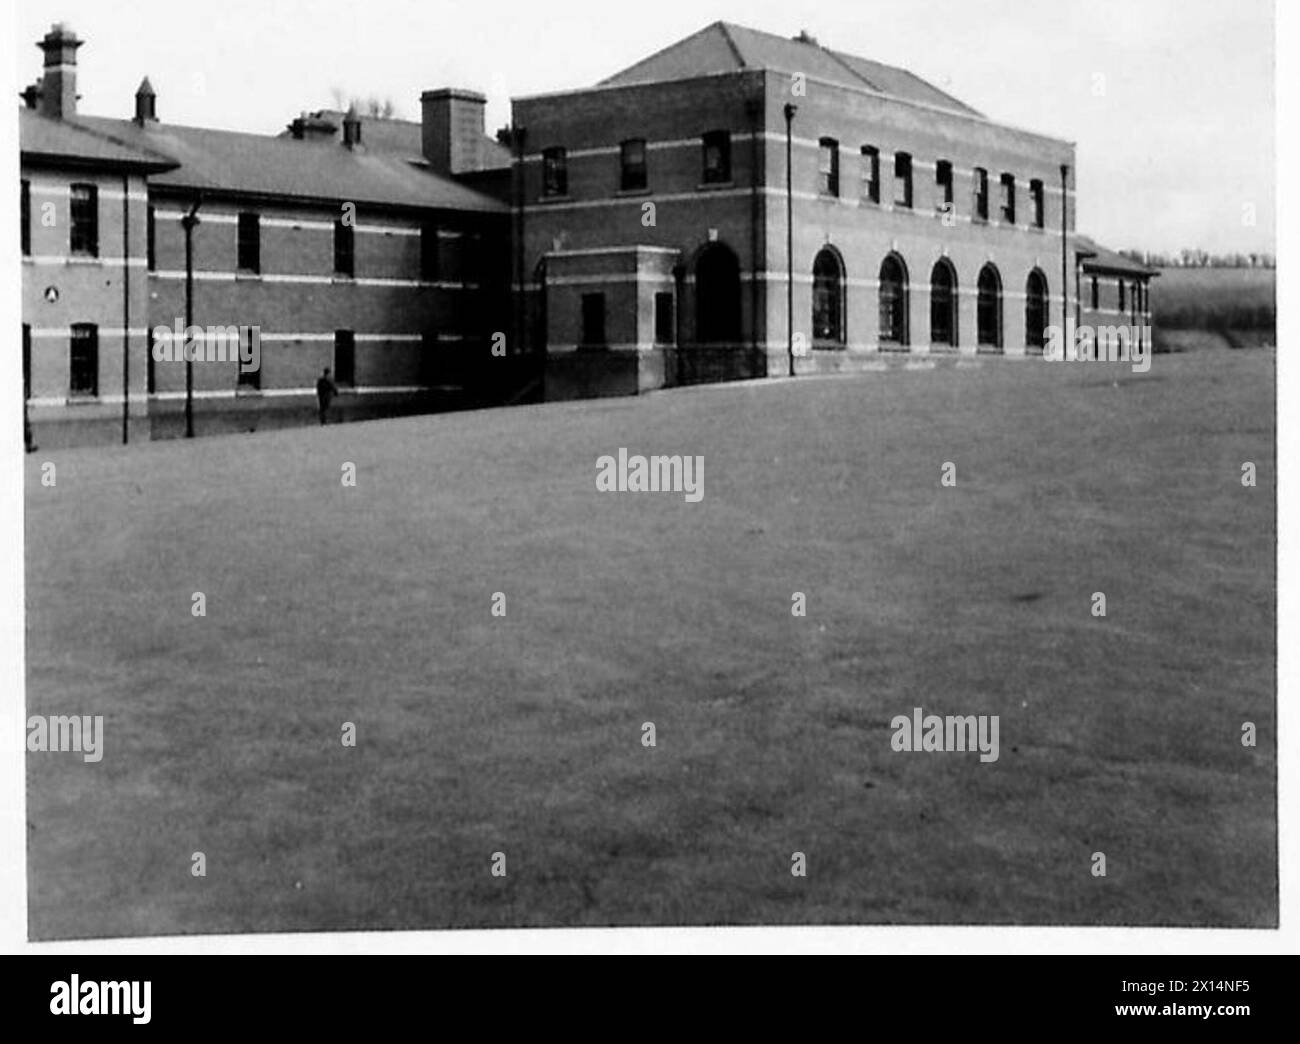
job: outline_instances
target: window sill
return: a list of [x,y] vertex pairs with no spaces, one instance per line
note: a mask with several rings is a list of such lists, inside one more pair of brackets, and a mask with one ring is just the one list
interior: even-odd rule
[[98,404],[100,400],[97,393],[89,393],[75,392],[69,394],[66,399],[66,404],[70,406]]
[[620,189],[616,191],[615,196],[620,198],[644,196],[649,196],[653,194],[647,186],[640,188],[634,188]]
[[734,180],[729,180],[718,182],[701,182],[696,187],[696,191],[716,191],[732,189],[736,188]]
[[910,353],[912,347],[906,343],[892,342],[881,342],[878,347],[880,352],[905,353]]
[[538,197],[537,203],[542,206],[550,204],[572,202],[574,197],[566,193],[562,195],[545,195]]
[[814,340],[812,347],[812,351],[840,352],[845,351],[847,347],[846,343],[838,341],[820,340]]
[[82,254],[70,254],[66,259],[66,263],[72,265],[97,265],[102,264],[102,259],[97,255],[81,253]]
[[262,397],[262,389],[259,387],[254,387],[247,385],[237,385],[235,391],[236,398],[245,397]]
[[248,270],[238,270],[235,274],[236,281],[256,281],[261,280],[262,276],[261,272],[256,272]]

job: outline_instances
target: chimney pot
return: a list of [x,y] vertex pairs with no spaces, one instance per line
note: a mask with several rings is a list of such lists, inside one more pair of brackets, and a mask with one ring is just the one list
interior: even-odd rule
[[156,111],[156,95],[147,76],[142,81],[135,95],[135,121],[139,126],[149,122],[157,122]]

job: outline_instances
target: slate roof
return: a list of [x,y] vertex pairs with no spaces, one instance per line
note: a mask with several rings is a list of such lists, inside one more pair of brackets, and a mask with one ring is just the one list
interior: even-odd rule
[[311,200],[349,201],[364,204],[506,213],[509,209],[503,203],[449,179],[436,175],[400,155],[365,149],[356,150],[266,135],[156,123],[138,124],[131,120],[79,115],[69,122],[75,129],[107,138],[124,150],[160,154],[180,165],[150,178],[150,184],[163,188],[195,189]]
[[1085,271],[1093,271],[1152,276],[1159,276],[1159,271],[1100,245],[1087,236],[1073,236],[1076,254],[1081,255],[1082,265]]
[[24,157],[35,157],[77,165],[132,169],[149,172],[166,170],[177,165],[175,160],[151,148],[125,144],[113,138],[63,120],[52,119],[22,105],[19,109],[20,151]]
[[[393,153],[417,160],[421,159],[423,150],[422,127],[420,122],[394,118],[379,118],[361,115],[362,143],[368,151]],[[512,162],[510,150],[491,137],[483,136],[484,169],[508,168]],[[309,121],[319,121],[321,125],[328,124],[333,127],[333,140],[336,145],[341,138],[341,129],[345,114],[342,110],[324,109],[305,114]],[[280,134],[279,138],[292,138],[292,133],[287,129]],[[328,144],[330,139],[323,136],[317,139],[318,144]]]
[[766,69],[788,73],[799,72],[840,85],[867,90],[960,113],[981,116],[979,112],[907,70],[826,48],[805,35],[791,39],[719,21],[600,82],[599,86],[618,86],[679,79],[749,69]]

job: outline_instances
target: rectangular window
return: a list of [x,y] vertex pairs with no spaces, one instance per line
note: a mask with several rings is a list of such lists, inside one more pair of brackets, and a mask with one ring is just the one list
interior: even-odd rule
[[150,204],[147,209],[146,247],[147,261],[147,270],[152,271],[156,270],[155,236],[156,224],[155,208]]
[[355,385],[355,336],[352,330],[336,330],[334,348],[334,380],[337,385]]
[[730,134],[726,130],[709,132],[703,135],[703,183],[708,184],[722,184],[732,181],[731,164]]
[[940,209],[949,210],[954,198],[953,168],[951,162],[944,160],[939,160],[936,164],[936,186],[938,190]]
[[20,212],[21,230],[21,249],[24,256],[30,255],[31,251],[30,222],[30,182],[26,180],[21,180],[21,208]]
[[1095,275],[1091,280],[1090,296],[1091,302],[1091,308],[1096,311],[1099,307],[1099,284],[1098,279]]
[[582,343],[583,347],[606,347],[605,312],[605,295],[601,293],[590,293],[581,295]]
[[255,273],[260,273],[260,228],[259,215],[254,212],[240,212],[238,216],[237,241],[237,266],[240,271]]
[[1001,177],[1001,220],[1005,223],[1014,225],[1016,221],[1015,194],[1015,182],[1014,175],[1005,172]]
[[676,340],[675,333],[674,296],[673,292],[657,292],[655,296],[655,331],[654,336],[656,344],[665,345],[674,345]]
[[427,282],[437,282],[440,274],[440,262],[438,228],[433,222],[427,222],[422,225],[420,240],[420,280]]
[[70,249],[73,254],[95,257],[99,252],[98,227],[98,203],[97,186],[88,184],[72,184],[71,189],[70,225]]
[[988,173],[986,169],[976,167],[973,173],[973,215],[976,220],[987,221],[989,216],[988,180]]
[[1030,183],[1030,187],[1033,227],[1038,228],[1044,228],[1045,222],[1045,207],[1044,186],[1042,180],[1034,179]]
[[620,188],[624,191],[644,190],[647,186],[646,147],[645,139],[632,139],[622,142],[620,152],[621,165]]
[[354,227],[350,224],[345,224],[341,218],[335,221],[334,230],[334,271],[336,275],[351,277],[355,276],[354,233]]
[[1126,307],[1125,299],[1126,295],[1126,287],[1123,280],[1118,280],[1118,309],[1122,314]]
[[568,194],[566,149],[559,147],[552,147],[543,151],[543,196],[548,197],[560,197]]
[[98,333],[96,324],[73,324],[71,331],[70,378],[69,392],[72,396],[98,396]]
[[824,195],[839,196],[839,142],[832,138],[821,138],[819,142],[819,192]]
[[[253,390],[260,390],[261,384],[260,351],[256,358],[259,363],[259,368],[255,370],[244,371],[242,363],[237,364],[237,389],[242,388]],[[241,358],[246,356],[253,357],[250,347],[253,334],[252,327],[246,326],[239,326],[239,334],[241,353]]]
[[879,150],[873,146],[864,145],[861,149],[861,193],[862,199],[878,204],[880,200],[879,167]]
[[900,152],[895,154],[895,178],[896,184],[895,205],[907,208],[911,208],[913,204],[912,164],[911,154]]
[[22,328],[22,353],[23,379],[24,399],[31,399],[31,325],[23,323]]

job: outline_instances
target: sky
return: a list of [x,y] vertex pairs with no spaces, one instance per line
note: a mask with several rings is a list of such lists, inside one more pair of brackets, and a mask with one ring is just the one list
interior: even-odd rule
[[39,75],[42,55],[33,43],[58,19],[70,25],[86,43],[79,51],[80,112],[131,116],[135,89],[146,73],[158,94],[158,117],[167,122],[276,133],[300,111],[332,106],[335,94],[392,98],[401,116],[418,120],[422,89],[464,85],[488,95],[488,133],[509,122],[509,97],[587,86],[718,19],[791,37],[804,28],[827,46],[910,69],[998,121],[1077,142],[1079,228],[1111,247],[1170,251],[1196,246],[1214,253],[1275,251],[1274,120],[1274,17],[1272,0],[921,0],[826,0],[797,6],[786,0],[658,0],[644,9],[614,0],[480,1],[404,0],[225,0],[197,5],[168,0],[25,0],[16,16],[14,92]]

